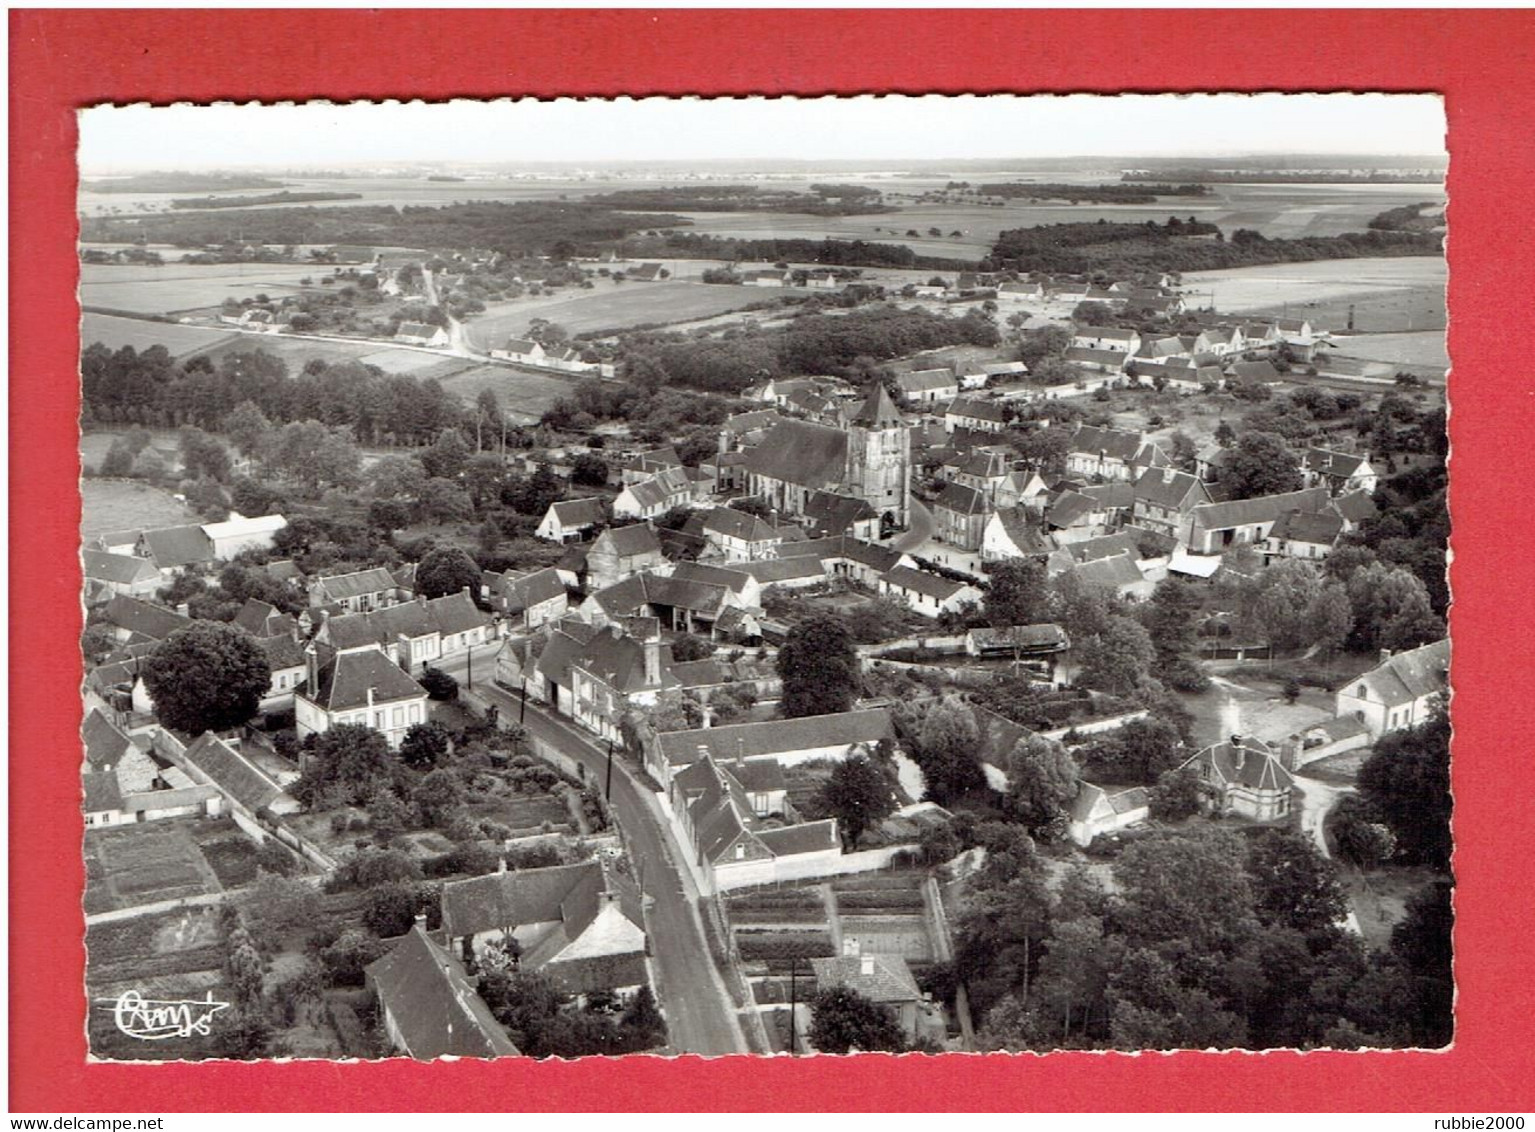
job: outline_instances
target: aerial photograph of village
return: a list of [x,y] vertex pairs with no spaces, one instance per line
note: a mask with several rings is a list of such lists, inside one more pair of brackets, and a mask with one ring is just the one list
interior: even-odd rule
[[1444,1048],[1452,1039],[1444,109],[1416,95],[1211,95],[125,107],[81,112],[80,186],[83,913],[90,1054],[104,1060],[459,1058],[1095,1050]]

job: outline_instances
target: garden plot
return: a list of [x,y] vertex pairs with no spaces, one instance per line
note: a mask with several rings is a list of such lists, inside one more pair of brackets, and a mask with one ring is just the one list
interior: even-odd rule
[[164,490],[134,481],[118,480],[84,479],[79,483],[82,502],[81,535],[85,540],[109,531],[152,529],[181,525],[199,521],[187,507]]
[[838,878],[830,887],[835,902],[837,919],[844,948],[855,941],[861,954],[899,955],[915,965],[931,961],[935,956],[935,948],[929,932],[924,898],[921,887],[925,874],[917,871]]
[[85,846],[87,874],[86,911],[93,913],[216,894],[255,880],[255,850],[231,823],[180,819],[87,831]]

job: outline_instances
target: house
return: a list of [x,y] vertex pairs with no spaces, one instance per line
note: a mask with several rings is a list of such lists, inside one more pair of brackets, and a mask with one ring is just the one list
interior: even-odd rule
[[835,819],[787,826],[770,827],[756,815],[752,795],[741,779],[756,782],[762,773],[749,767],[772,760],[717,760],[706,750],[694,763],[677,772],[669,783],[668,798],[681,843],[692,850],[683,859],[704,891],[729,889],[833,872],[842,853]]
[[1450,654],[1448,638],[1401,653],[1383,652],[1381,664],[1348,684],[1336,694],[1336,713],[1339,717],[1350,716],[1365,724],[1373,741],[1392,732],[1420,725],[1428,721],[1437,703],[1447,690]]
[[609,528],[601,533],[588,549],[586,559],[588,585],[593,591],[605,589],[637,574],[664,566],[666,561],[660,541],[653,527],[646,522],[627,526]]
[[786,418],[775,425],[747,455],[746,468],[749,491],[775,509],[790,516],[803,516],[810,497],[818,491],[864,499],[879,516],[883,528],[900,528],[907,523],[912,465],[910,432],[882,383],[872,382],[865,397],[843,428]]
[[519,950],[518,969],[547,977],[560,993],[579,997],[601,991],[628,995],[651,982],[641,894],[636,884],[599,857],[575,864],[507,871],[503,863],[496,873],[442,884],[442,929],[450,950],[481,949],[489,944],[515,940]]
[[493,358],[533,365],[542,364],[545,360],[545,350],[539,342],[529,339],[521,339],[512,337],[502,347],[490,353]]
[[1004,404],[996,400],[982,400],[961,397],[954,400],[944,412],[945,429],[952,432],[958,429],[968,429],[974,431],[995,433],[1003,431],[1011,416]]
[[591,531],[608,521],[606,501],[601,497],[584,499],[560,501],[551,504],[534,531],[535,537],[551,542],[562,543],[587,537]]
[[1130,601],[1143,601],[1150,597],[1155,588],[1155,582],[1147,577],[1138,566],[1135,559],[1126,553],[1077,563],[1071,570],[1083,586],[1107,590],[1121,598]]
[[1110,792],[1101,787],[1082,781],[1068,815],[1068,835],[1076,845],[1085,848],[1098,836],[1114,832],[1149,818],[1149,796],[1145,787],[1136,787]]
[[396,750],[409,727],[427,720],[427,692],[379,647],[337,651],[312,641],[305,650],[306,668],[305,682],[295,694],[295,723],[299,740],[344,724],[364,725],[382,733],[391,748]]
[[661,263],[645,262],[629,269],[624,273],[627,279],[637,281],[658,281],[666,278],[671,274]]
[[692,501],[694,493],[693,484],[685,469],[679,466],[661,471],[644,480],[627,484],[613,502],[612,512],[615,519],[654,519],[677,507],[684,506]]
[[935,402],[951,400],[959,395],[959,383],[954,371],[948,368],[936,368],[897,374],[894,380],[901,398],[908,403],[930,404]]
[[1060,626],[1048,623],[997,628],[983,627],[968,630],[965,635],[965,650],[968,655],[979,658],[998,657],[1017,659],[1048,657],[1067,651],[1070,646],[1069,638]]
[[1202,481],[1208,483],[1218,482],[1224,469],[1230,464],[1234,450],[1216,445],[1211,445],[1199,451],[1196,456],[1195,465],[1195,475]]
[[1305,486],[1325,485],[1333,496],[1361,491],[1372,495],[1378,486],[1379,478],[1367,456],[1312,447],[1307,449],[1302,457],[1301,466]]
[[233,623],[258,638],[286,635],[297,637],[300,631],[299,622],[293,615],[281,612],[271,604],[255,598],[248,598],[235,617]]
[[947,483],[930,507],[936,523],[934,533],[937,538],[965,550],[979,550],[982,544],[984,530],[990,510],[986,495],[975,488],[956,482]]
[[86,549],[81,552],[86,604],[93,605],[106,602],[119,595],[134,598],[151,598],[164,583],[164,578],[150,559]]
[[866,499],[817,491],[809,494],[800,517],[814,537],[832,537],[848,535],[856,539],[872,541],[880,537],[880,517]]
[[485,575],[489,579],[495,579],[495,584],[486,587],[492,607],[505,616],[507,625],[527,631],[533,631],[564,616],[569,606],[568,592],[558,570],[551,566],[519,576],[514,576],[509,572],[502,575]]
[[756,270],[746,272],[741,275],[741,284],[747,286],[782,288],[791,284],[791,273],[787,270]]
[[1251,736],[1232,735],[1228,740],[1206,747],[1184,762],[1180,767],[1194,770],[1208,804],[1216,814],[1235,813],[1259,821],[1270,821],[1285,817],[1290,812],[1294,779],[1270,745]]
[[903,956],[875,953],[811,959],[817,992],[845,986],[891,1013],[909,1042],[917,1039],[922,1015],[922,995]]
[[128,596],[118,595],[110,599],[97,613],[98,622],[110,626],[120,644],[163,640],[179,629],[191,623],[190,618],[160,606]]
[[237,741],[223,739],[210,732],[205,732],[190,744],[184,745],[168,731],[162,729],[153,736],[152,751],[181,771],[195,784],[214,787],[226,799],[231,816],[249,832],[255,827],[254,837],[263,837],[261,822],[298,812],[301,806],[278,782],[243,754]]
[[1064,361],[1090,371],[1108,374],[1118,374],[1124,372],[1130,356],[1122,352],[1111,350],[1095,350],[1072,346],[1066,349],[1062,355]]
[[1320,512],[1306,512],[1292,510],[1284,513],[1272,526],[1264,540],[1262,549],[1265,563],[1281,558],[1294,558],[1319,563],[1331,553],[1345,529],[1345,520],[1334,511]]
[[260,702],[260,710],[265,713],[284,711],[292,708],[294,692],[303,681],[307,671],[304,650],[297,633],[258,637],[258,642],[267,660],[270,672],[269,687]]
[[1211,497],[1204,483],[1195,476],[1166,466],[1149,468],[1134,481],[1132,515],[1136,524],[1165,535],[1183,538],[1191,514],[1200,504],[1209,504]]
[[1312,513],[1324,510],[1329,502],[1327,488],[1319,486],[1299,491],[1216,503],[1209,502],[1196,505],[1190,509],[1178,535],[1190,551],[1197,554],[1218,554],[1233,546],[1248,544],[1263,544],[1281,517],[1292,511]]
[[696,762],[706,753],[717,761],[771,759],[786,767],[818,759],[842,760],[852,748],[872,749],[882,742],[895,743],[895,732],[888,712],[883,709],[864,710],[770,721],[741,723],[685,731],[651,734],[645,738],[643,755],[646,770],[668,790],[676,772]]
[[270,550],[274,548],[276,533],[289,525],[284,516],[277,514],[248,518],[232,513],[228,521],[203,525],[202,530],[212,545],[213,557],[220,561],[230,560],[246,550]]
[[610,741],[622,742],[620,723],[625,713],[635,707],[654,706],[661,691],[681,686],[677,677],[670,672],[670,650],[662,648],[660,622],[654,617],[632,617],[612,624],[590,638],[570,660],[568,674],[571,692],[570,715],[585,728]]
[[389,607],[401,600],[400,586],[388,570],[380,566],[338,575],[315,577],[308,587],[309,605],[313,608],[337,605],[350,614]]
[[1044,287],[1036,282],[1008,282],[1000,285],[997,289],[995,301],[1000,309],[1015,309],[1021,306],[1042,301],[1045,297]]
[[135,556],[151,560],[164,578],[173,578],[189,570],[202,571],[211,566],[216,559],[212,541],[201,526],[194,525],[143,531],[140,535],[134,550]]
[[[776,558],[785,537],[785,533],[757,516],[728,507],[717,507],[707,513],[702,522],[702,534],[710,548],[730,561],[753,561],[766,558]],[[790,528],[797,534],[799,528]]]
[[1131,482],[1148,468],[1171,466],[1171,460],[1159,446],[1146,440],[1142,434],[1111,428],[1102,428],[1083,424],[1079,426],[1073,435],[1065,463],[1067,474],[1087,478]]
[[1238,361],[1226,366],[1225,373],[1228,380],[1237,382],[1269,385],[1278,383],[1283,379],[1271,362],[1266,359],[1251,361]]
[[430,347],[444,347],[450,344],[450,336],[445,328],[425,323],[407,321],[401,323],[394,337],[395,342]]
[[935,619],[946,613],[957,613],[966,607],[980,604],[982,592],[972,585],[948,579],[935,574],[903,566],[896,566],[878,579],[878,591],[880,595],[893,597],[903,602],[914,612]]
[[394,1051],[418,1060],[430,1060],[444,1056],[484,1058],[519,1056],[519,1052],[478,994],[453,951],[437,944],[428,936],[423,917],[393,948],[365,968],[365,984],[378,1000],[380,1021]]
[[474,604],[467,590],[430,600],[421,597],[371,612],[324,618],[314,640],[339,652],[379,648],[406,672],[489,641],[493,635],[491,618]]
[[1093,351],[1116,352],[1127,356],[1134,354],[1140,345],[1141,338],[1138,332],[1131,328],[1087,326],[1075,329],[1069,347]]
[[995,511],[989,516],[982,532],[981,553],[983,561],[1000,561],[1017,558],[1046,556],[1054,550],[1055,546],[1041,528],[1030,522],[1026,509],[1021,507]]
[[1093,538],[1103,533],[1108,521],[1107,510],[1086,492],[1067,489],[1057,494],[1046,507],[1043,514],[1043,528],[1060,544]]

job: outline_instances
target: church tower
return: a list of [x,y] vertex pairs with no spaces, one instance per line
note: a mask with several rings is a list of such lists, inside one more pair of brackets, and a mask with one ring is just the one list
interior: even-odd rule
[[864,401],[848,422],[846,489],[849,494],[865,499],[881,518],[882,528],[905,527],[909,524],[909,495],[911,484],[910,432],[883,384],[875,380],[871,385]]

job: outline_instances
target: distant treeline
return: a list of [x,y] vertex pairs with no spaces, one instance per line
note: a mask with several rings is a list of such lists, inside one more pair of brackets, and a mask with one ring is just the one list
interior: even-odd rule
[[437,381],[384,373],[376,367],[355,362],[327,363],[315,358],[293,377],[282,360],[258,348],[228,353],[216,360],[199,354],[178,365],[163,345],[139,351],[128,345],[114,351],[98,342],[84,349],[81,359],[84,420],[170,428],[188,424],[218,432],[226,415],[244,400],[254,403],[270,421],[279,424],[312,419],[352,427],[360,444],[429,444],[442,429],[465,423],[467,410],[460,399],[444,391]]
[[186,248],[237,243],[288,245],[335,244],[492,250],[511,256],[546,255],[562,259],[611,247],[634,233],[685,225],[685,218],[668,215],[637,215],[594,204],[557,201],[492,202],[481,201],[437,206],[362,206],[319,209],[306,207],[243,210],[230,216],[204,212],[161,213],[127,218],[92,217],[82,220],[82,241],[164,243]]
[[1259,170],[1215,170],[1189,167],[1125,172],[1122,176],[1124,182],[1143,182],[1165,179],[1175,179],[1206,184],[1213,183],[1263,184],[1439,183],[1443,178],[1443,172],[1429,169],[1358,171],[1330,170],[1321,171]]
[[773,262],[814,263],[830,266],[898,268],[926,270],[970,270],[976,267],[974,261],[920,256],[905,244],[827,239],[751,239],[705,235],[686,232],[666,232],[656,241],[626,241],[625,248],[630,254],[720,260],[731,262]]
[[618,208],[690,212],[778,212],[830,216],[873,214],[897,211],[881,202],[879,190],[853,185],[816,184],[806,193],[744,185],[691,185],[649,189],[622,190],[584,198],[586,203]]
[[921,351],[959,344],[994,346],[999,340],[998,327],[977,308],[957,318],[880,304],[841,315],[807,314],[780,328],[750,330],[727,337],[696,339],[677,333],[627,335],[621,341],[623,360],[621,374],[645,388],[672,385],[733,395],[766,378],[807,373],[873,378],[879,363]]
[[305,203],[310,202],[363,199],[363,194],[350,192],[316,191],[293,192],[285,190],[268,194],[231,197],[216,197],[180,198],[171,201],[171,207],[178,209],[205,209],[238,208],[255,206]]
[[1063,200],[1071,203],[1154,204],[1159,197],[1196,197],[1209,195],[1211,191],[1205,184],[1189,183],[1181,184],[1159,183],[1140,185],[1113,184],[1083,185],[1063,183],[1024,183],[982,184],[974,188],[979,194],[1012,199]]
[[1002,231],[998,236],[988,266],[1025,272],[1086,273],[1097,271],[1119,274],[1153,271],[1185,272],[1279,263],[1384,256],[1441,255],[1443,242],[1436,236],[1410,232],[1372,231],[1335,236],[1287,240],[1269,239],[1252,229],[1237,229],[1228,241],[1216,225],[1174,218],[1166,224],[1112,224],[1105,222],[1040,226]]
[[1435,202],[1422,202],[1386,210],[1369,221],[1368,227],[1373,230],[1388,231],[1407,231],[1426,232],[1445,224],[1445,212],[1443,207]]
[[258,176],[214,173],[151,172],[122,178],[89,180],[81,183],[82,191],[105,194],[124,193],[166,193],[219,191],[253,189],[282,189],[285,183]]

